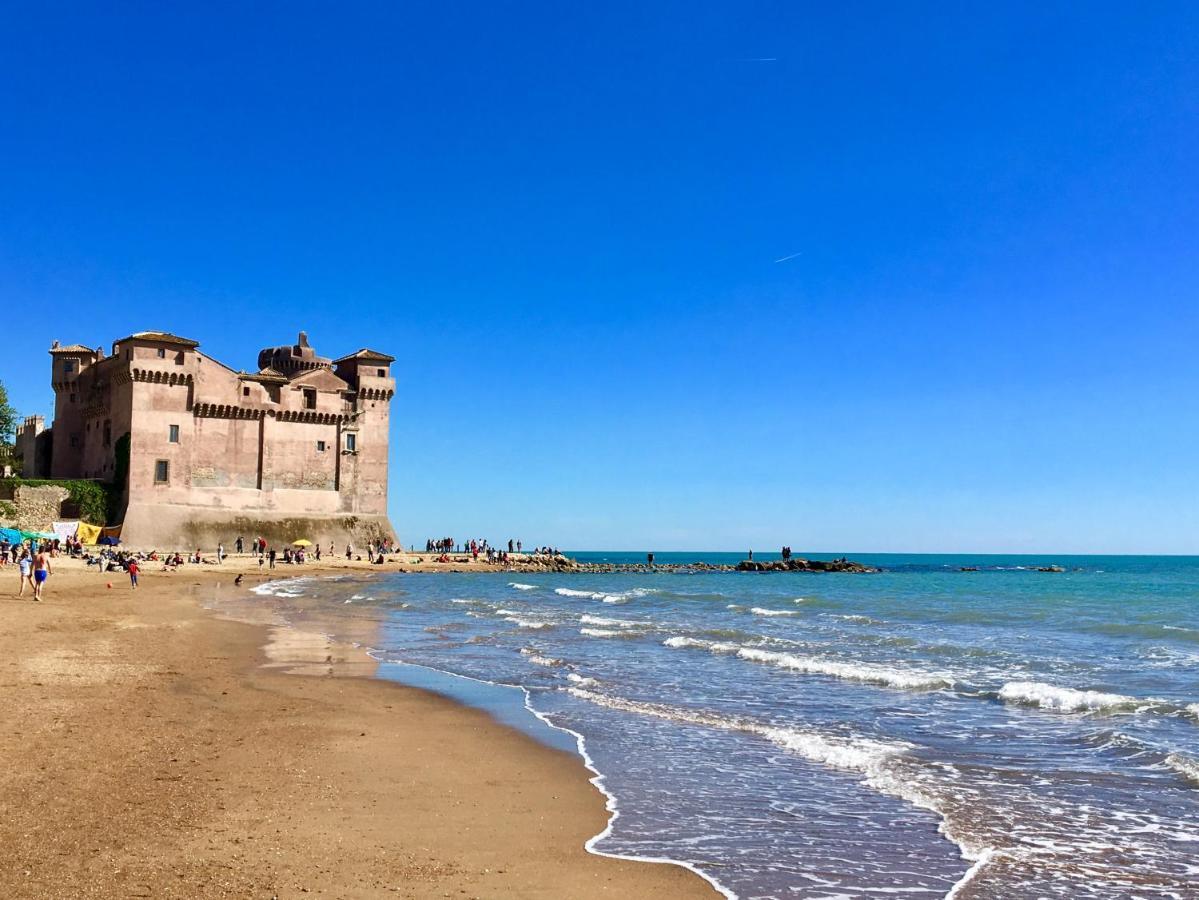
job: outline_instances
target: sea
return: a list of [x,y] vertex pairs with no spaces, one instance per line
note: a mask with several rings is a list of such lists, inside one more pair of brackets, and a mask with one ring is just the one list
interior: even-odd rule
[[[827,559],[843,556],[879,567],[878,574],[693,572],[410,574],[289,578],[262,585],[251,603],[269,607],[276,621],[363,644],[379,662],[378,676],[440,692],[477,706],[550,746],[581,755],[612,810],[608,828],[587,845],[598,854],[682,862],[732,898],[944,897],[949,898],[1199,898],[1199,557],[877,555],[845,553],[807,555]],[[656,563],[735,563],[743,554],[657,553]],[[572,552],[580,562],[640,563],[644,553]]]

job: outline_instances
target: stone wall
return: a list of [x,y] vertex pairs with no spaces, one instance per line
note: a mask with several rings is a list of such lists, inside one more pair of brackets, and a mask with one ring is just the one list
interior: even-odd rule
[[[69,494],[68,489],[54,485],[30,486],[24,485],[0,489],[0,521],[6,526],[28,531],[49,531],[52,522],[62,520],[62,506]],[[6,515],[15,510],[15,516]]]
[[123,545],[138,549],[194,551],[197,547],[209,553],[221,542],[230,553],[237,537],[242,536],[247,543],[261,536],[271,545],[280,548],[302,538],[319,543],[326,549],[331,541],[342,553],[347,542],[364,549],[368,542],[396,537],[387,516],[330,514],[324,515],[265,514],[255,511],[220,510],[207,507],[187,507],[170,504],[139,504],[134,502],[126,510],[121,536]]

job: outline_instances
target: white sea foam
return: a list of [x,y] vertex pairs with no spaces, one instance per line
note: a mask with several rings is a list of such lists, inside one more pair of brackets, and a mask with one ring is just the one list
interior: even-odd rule
[[674,648],[703,648],[715,653],[735,653],[739,658],[805,674],[822,675],[858,682],[912,690],[942,689],[952,686],[953,680],[949,675],[916,671],[862,663],[851,663],[813,657],[807,657],[733,644],[713,642],[681,636],[667,639],[663,645]]
[[528,648],[524,648],[519,652],[524,656],[532,663],[544,667],[558,667],[564,664],[562,660],[543,656],[536,651]]
[[582,688],[593,687],[598,687],[599,681],[593,678],[584,676],[572,672],[567,674],[567,679],[574,684]]
[[553,623],[535,620],[524,619],[514,616],[509,616],[504,620],[511,622],[524,629],[547,629],[553,627]]
[[303,596],[303,588],[311,578],[292,578],[266,582],[251,588],[252,593],[262,596],[276,596],[286,598],[291,598]]
[[589,628],[585,627],[580,629],[580,634],[587,636],[604,638],[611,637],[621,637],[627,635],[627,632],[617,630],[594,628]]
[[1186,706],[1185,710],[1188,715],[1197,720],[1199,720],[1199,703],[1193,703]]
[[580,623],[588,625],[625,627],[628,628],[635,627],[645,624],[640,622],[588,615],[584,615],[580,617]]
[[800,614],[796,611],[792,610],[777,610],[758,607],[752,607],[749,611],[755,615],[768,617],[787,616],[794,616]]
[[513,582],[508,585],[516,590],[525,591],[537,589],[536,585],[517,583]]
[[720,715],[707,712],[615,697],[584,689],[571,687],[566,690],[574,696],[605,707],[646,715],[678,722],[758,735],[812,762],[832,767],[870,773],[881,763],[910,749],[910,745],[898,742],[887,742],[861,737],[844,737],[811,730],[768,726],[751,720]]
[[736,653],[741,647],[736,644],[698,639],[685,636],[675,636],[664,640],[663,645],[674,649],[693,648],[705,649],[715,653]]
[[1026,681],[1004,683],[998,694],[1001,700],[1012,703],[1035,706],[1042,709],[1065,712],[1097,712],[1134,711],[1140,707],[1151,705],[1153,701],[1140,700],[1134,697],[1112,693],[1059,687],[1041,682]]
[[737,653],[740,658],[806,674],[825,675],[851,681],[915,690],[940,689],[952,686],[953,679],[946,675],[854,662],[850,663],[815,657],[808,657],[742,646]]
[[1179,753],[1170,753],[1165,760],[1166,765],[1181,775],[1190,782],[1199,785],[1199,759]]
[[561,596],[584,599],[598,600],[606,603],[615,604],[624,603],[631,599],[645,596],[657,592],[657,589],[645,588],[636,588],[622,592],[608,592],[586,591],[564,588],[555,588],[554,592]]

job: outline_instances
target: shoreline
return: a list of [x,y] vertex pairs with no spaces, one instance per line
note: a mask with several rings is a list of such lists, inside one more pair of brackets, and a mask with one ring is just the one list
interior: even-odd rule
[[[413,683],[409,680],[386,678],[377,670],[380,665],[396,665],[398,671],[417,669],[434,674],[438,678],[466,681],[498,690],[518,690],[522,694],[522,708],[545,729],[570,736],[573,745],[570,750],[562,750],[530,734],[528,738],[552,751],[576,755],[589,775],[588,780],[602,797],[608,817],[603,829],[586,840],[583,846],[587,852],[599,857],[630,862],[680,867],[694,874],[727,900],[736,900],[737,895],[713,877],[690,862],[667,857],[642,856],[605,851],[597,845],[611,834],[614,824],[621,814],[618,797],[607,788],[605,774],[599,770],[587,749],[585,736],[578,731],[555,723],[532,705],[532,693],[527,687],[503,684],[417,663],[391,663],[376,658],[377,649],[335,638],[320,632],[307,631],[299,625],[272,623],[265,625],[273,637],[282,632],[321,637],[328,647],[339,647],[349,656],[361,657],[356,665],[347,659],[340,659],[337,666],[342,676],[377,680],[445,698],[452,703],[482,712],[494,720],[498,727],[519,731],[519,726],[498,721],[487,708],[433,687]],[[274,640],[264,647],[270,665],[279,667],[288,674],[306,676],[322,675],[324,671],[311,671],[308,666],[321,670],[324,664],[307,659],[284,658],[271,652]],[[283,583],[304,575],[288,575],[265,580],[259,584]],[[261,624],[233,617],[230,621],[245,621],[249,624]],[[207,607],[211,613],[222,615],[215,607]],[[247,592],[255,593],[253,586]]]
[[[289,650],[304,659],[271,659],[271,628],[230,620],[202,606],[200,594],[221,592],[243,565],[194,566],[169,574],[144,566],[139,591],[132,592],[125,574],[87,572],[80,563],[59,559],[42,603],[15,598],[16,572],[0,598],[7,705],[0,713],[0,742],[7,764],[0,776],[0,882],[10,896],[70,896],[86,883],[89,896],[328,896],[713,897],[714,887],[683,864],[649,865],[591,848],[611,826],[605,797],[578,756],[557,750],[439,694],[373,677],[369,665],[327,642]],[[341,563],[248,572],[241,589],[269,580],[382,568]],[[302,677],[287,673],[298,665],[317,666]]]

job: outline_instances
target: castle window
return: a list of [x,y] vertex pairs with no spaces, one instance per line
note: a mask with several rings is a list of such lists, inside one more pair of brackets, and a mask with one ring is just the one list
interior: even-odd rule
[[161,359],[165,359],[166,353],[165,348],[157,348],[157,358]]
[[346,450],[349,452],[356,452],[357,448],[356,445],[356,434],[351,432],[346,434]]
[[243,389],[243,396],[245,397],[249,397],[250,395],[250,389],[248,386],[244,386]]
[[155,475],[154,477],[155,483],[164,484],[169,481],[169,462],[166,460],[157,460],[155,464]]
[[172,443],[179,443],[179,425],[173,424],[169,426],[169,435],[168,440]]
[[69,374],[74,373],[75,369],[75,361],[70,359],[64,360],[63,367],[64,373]]
[[386,369],[381,368],[376,371],[379,378],[386,377]]
[[325,452],[326,448],[326,442],[322,440],[316,442],[317,452]]
[[111,420],[105,420],[103,428],[103,439],[102,444],[105,448],[111,445]]
[[304,407],[307,409],[316,409],[316,389],[306,388],[303,389],[304,399]]
[[70,402],[75,404],[76,400],[76,394],[72,393],[71,395],[70,393]]

